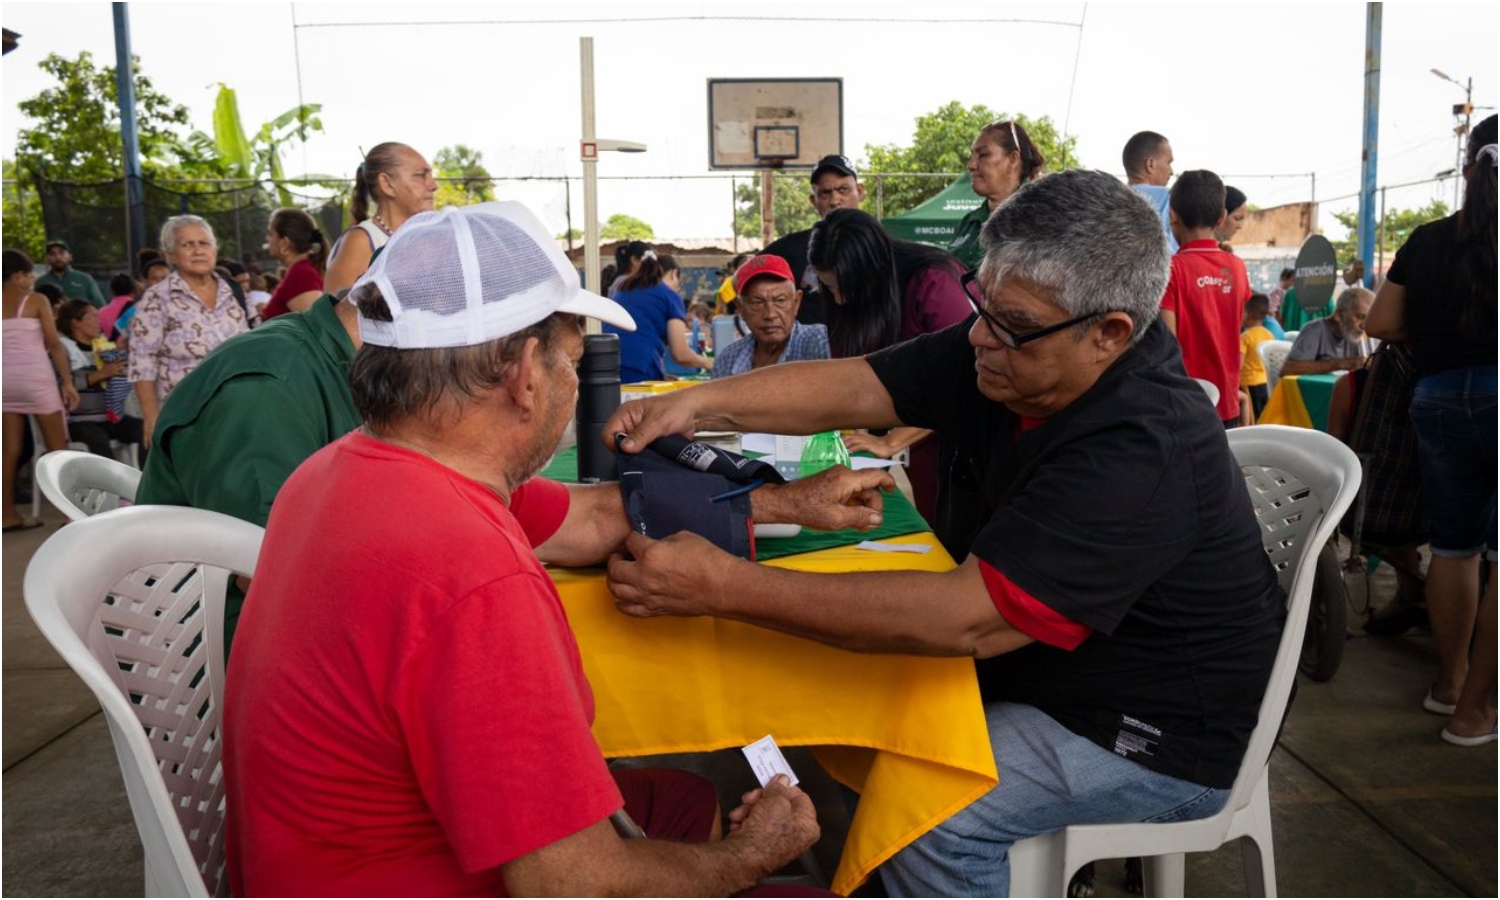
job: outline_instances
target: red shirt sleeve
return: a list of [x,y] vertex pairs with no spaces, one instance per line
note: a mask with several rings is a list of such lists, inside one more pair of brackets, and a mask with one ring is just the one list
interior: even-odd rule
[[1026,592],[1000,571],[981,559],[979,566],[988,592],[999,614],[1017,630],[1039,642],[1065,650],[1074,650],[1092,633],[1092,629],[1066,617]]
[[571,499],[567,488],[564,484],[541,477],[534,477],[517,487],[512,493],[509,508],[521,526],[533,548],[542,544],[557,532],[567,515]]

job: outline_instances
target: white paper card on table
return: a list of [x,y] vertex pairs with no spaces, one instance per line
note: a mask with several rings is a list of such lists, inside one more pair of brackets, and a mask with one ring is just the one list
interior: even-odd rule
[[856,471],[875,468],[886,468],[901,465],[900,461],[896,459],[886,459],[867,457],[860,457],[856,456],[851,458],[851,468]]
[[856,545],[857,549],[871,550],[882,552],[899,552],[924,554],[932,550],[932,545],[907,543],[896,543],[876,541],[863,541]]
[[773,435],[762,433],[746,433],[741,435],[741,446],[743,451],[758,453],[765,455],[773,455],[775,451],[776,439]]
[[774,440],[774,456],[777,461],[795,463],[799,462],[808,437],[800,435],[775,435]]
[[742,749],[760,785],[764,787],[778,774],[786,775],[793,786],[800,782],[770,734],[742,748]]

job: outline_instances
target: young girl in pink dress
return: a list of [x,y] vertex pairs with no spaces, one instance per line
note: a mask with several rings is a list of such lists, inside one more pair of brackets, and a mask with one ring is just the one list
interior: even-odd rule
[[39,527],[40,521],[23,517],[14,506],[14,483],[22,446],[26,415],[36,415],[47,451],[64,449],[67,444],[63,410],[76,407],[80,399],[72,383],[66,355],[56,332],[53,314],[46,298],[32,291],[34,278],[32,261],[20,251],[3,251],[3,379],[3,436],[4,458],[3,487],[4,532]]

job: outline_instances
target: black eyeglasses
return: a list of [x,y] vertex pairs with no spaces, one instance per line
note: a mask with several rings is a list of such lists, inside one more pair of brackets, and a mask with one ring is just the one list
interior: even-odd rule
[[1025,333],[1014,332],[985,310],[983,292],[977,283],[978,269],[971,269],[963,274],[960,280],[972,309],[982,318],[996,339],[1009,349],[1016,350],[1029,343],[1106,314],[1109,310],[1085,314],[1068,320]]

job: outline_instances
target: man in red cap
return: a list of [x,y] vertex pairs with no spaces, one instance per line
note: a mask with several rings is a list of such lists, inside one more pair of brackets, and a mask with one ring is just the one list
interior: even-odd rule
[[720,378],[783,362],[830,358],[826,326],[819,324],[809,325],[796,321],[803,294],[797,287],[791,268],[786,260],[779,256],[764,254],[751,258],[736,271],[734,279],[739,300],[738,311],[751,333],[724,348],[716,355],[712,374],[714,378]]

